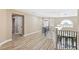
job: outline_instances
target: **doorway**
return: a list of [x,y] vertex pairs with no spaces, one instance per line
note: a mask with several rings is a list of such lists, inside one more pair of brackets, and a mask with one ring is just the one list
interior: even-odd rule
[[43,21],[43,25],[42,29],[44,36],[47,36],[49,29],[49,20],[48,19],[44,19]]
[[24,35],[24,16],[22,15],[13,14],[12,17],[12,38],[14,39],[20,37]]

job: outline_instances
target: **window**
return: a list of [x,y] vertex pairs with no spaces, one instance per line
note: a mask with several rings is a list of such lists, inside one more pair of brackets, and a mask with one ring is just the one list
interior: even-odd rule
[[73,22],[69,20],[64,20],[61,22],[61,26],[67,28],[72,28],[73,26]]
[[69,20],[65,19],[67,20],[60,21],[62,22],[56,26],[58,27],[55,27],[59,30],[61,30],[63,28],[73,28],[73,22]]

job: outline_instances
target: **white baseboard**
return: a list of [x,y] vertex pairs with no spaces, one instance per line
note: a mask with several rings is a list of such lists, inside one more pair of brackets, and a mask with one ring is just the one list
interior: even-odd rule
[[0,43],[0,47],[1,46],[6,43],[10,41],[12,41],[12,39],[7,39],[9,40],[6,40]]
[[41,32],[41,30],[38,31],[27,34],[24,35],[24,37],[34,34]]

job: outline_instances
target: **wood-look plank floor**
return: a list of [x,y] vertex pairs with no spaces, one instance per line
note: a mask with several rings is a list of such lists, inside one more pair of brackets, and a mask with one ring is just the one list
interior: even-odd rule
[[29,36],[28,38],[26,37],[19,37],[21,38],[17,38],[17,39],[12,41],[5,44],[1,47],[0,46],[0,50],[53,50],[53,43],[52,39],[48,39],[45,37],[41,37],[29,39]]

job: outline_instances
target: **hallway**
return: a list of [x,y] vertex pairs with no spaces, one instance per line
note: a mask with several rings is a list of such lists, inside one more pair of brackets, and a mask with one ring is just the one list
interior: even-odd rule
[[1,47],[0,48],[2,50],[53,50],[54,49],[53,46],[53,40],[52,39],[48,39],[48,37],[42,36],[41,37],[42,33],[40,36],[36,37],[31,37],[33,38],[27,37],[21,37],[17,38],[12,41],[9,42],[5,44]]
[[75,9],[3,9],[5,10],[0,10],[0,20],[1,18],[0,23],[0,50],[75,50],[79,49],[79,10]]

